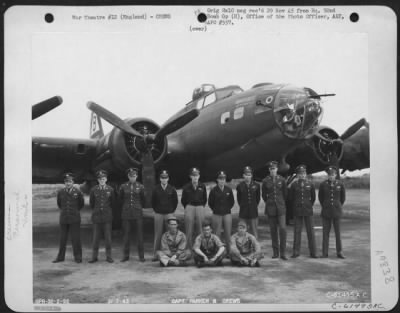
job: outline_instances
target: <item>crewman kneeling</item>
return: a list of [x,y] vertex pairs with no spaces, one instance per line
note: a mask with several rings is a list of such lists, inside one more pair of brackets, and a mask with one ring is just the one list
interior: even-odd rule
[[195,262],[198,267],[211,266],[222,266],[222,261],[226,254],[227,253],[224,245],[216,234],[212,234],[212,230],[210,222],[205,221],[202,225],[202,234],[198,235],[195,241],[193,248],[194,254],[194,258]]
[[190,250],[186,249],[187,242],[186,237],[184,233],[178,230],[178,222],[175,216],[168,218],[168,232],[164,233],[161,239],[161,250],[156,251],[157,256],[160,261],[160,266],[187,266],[186,261],[191,258],[191,254]]
[[251,234],[247,232],[247,224],[243,221],[239,221],[237,229],[238,231],[231,238],[231,250],[230,252],[232,265],[241,266],[260,267],[259,260],[263,258],[263,254],[261,252],[261,248],[255,237]]

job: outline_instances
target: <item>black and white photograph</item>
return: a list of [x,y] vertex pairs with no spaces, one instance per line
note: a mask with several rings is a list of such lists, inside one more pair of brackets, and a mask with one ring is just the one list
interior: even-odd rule
[[5,295],[7,306],[16,311],[328,311],[389,310],[398,302],[398,253],[396,74],[396,14],[384,6],[192,6],[11,6],[5,13],[4,56],[5,140]]

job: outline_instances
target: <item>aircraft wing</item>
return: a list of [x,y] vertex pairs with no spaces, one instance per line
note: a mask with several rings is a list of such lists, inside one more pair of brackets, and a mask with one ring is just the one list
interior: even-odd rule
[[369,134],[369,128],[362,128],[353,135],[344,141],[343,148],[343,155],[340,161],[340,168],[342,169],[342,173],[347,170],[351,171],[358,170],[370,167],[370,161]]
[[32,161],[33,165],[32,180],[33,183],[63,183],[63,173],[72,171],[75,175],[75,181],[80,182],[94,179],[93,173],[91,172],[93,159],[95,158],[97,145],[98,140],[88,139],[73,139],[61,138],[39,137],[32,137]]
[[297,165],[304,164],[307,166],[307,173],[313,173],[322,171],[329,165],[335,165],[342,169],[342,174],[347,170],[351,171],[364,169],[370,167],[369,154],[369,125],[363,118],[354,124],[340,136],[332,129],[328,127],[322,126],[312,138],[304,142],[304,144],[298,147],[287,155],[285,159],[290,166],[289,174],[292,174]]

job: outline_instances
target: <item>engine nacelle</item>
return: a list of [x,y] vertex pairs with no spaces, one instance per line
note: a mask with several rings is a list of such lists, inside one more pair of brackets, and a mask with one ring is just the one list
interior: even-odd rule
[[306,164],[308,167],[308,171],[312,172],[316,172],[324,170],[326,166],[339,162],[343,155],[343,143],[336,131],[328,127],[320,126],[315,135],[306,141],[305,144],[297,148],[287,155],[286,160],[288,163],[292,165],[290,170],[292,173],[298,164]]
[[[132,167],[141,168],[141,160],[143,153],[149,150],[152,154],[155,165],[162,160],[167,153],[168,148],[166,136],[147,143],[145,138],[147,134],[155,134],[161,127],[151,119],[143,118],[135,118],[131,119],[126,119],[125,122],[140,133],[144,135],[144,137],[134,136],[124,132],[117,128],[114,128],[109,135],[103,137],[99,145],[98,158],[95,162],[97,168],[111,160],[113,168],[117,169],[120,173],[124,173],[127,168]],[[103,167],[107,167],[105,164]]]

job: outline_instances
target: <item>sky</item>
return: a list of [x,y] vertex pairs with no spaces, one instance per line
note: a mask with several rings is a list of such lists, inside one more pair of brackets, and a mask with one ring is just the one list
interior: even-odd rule
[[[340,134],[361,117],[368,118],[368,42],[366,34],[355,32],[334,32],[327,28],[310,32],[310,25],[282,28],[269,28],[261,24],[232,28],[209,29],[209,32],[189,32],[185,27],[175,27],[168,25],[149,27],[144,24],[134,28],[117,25],[111,28],[93,28],[84,23],[78,26],[84,31],[36,32],[32,37],[32,64],[30,76],[32,104],[59,94],[64,100],[62,106],[32,122],[32,136],[88,138],[90,113],[86,106],[87,101],[93,101],[105,107],[122,118],[135,117],[148,117],[161,124],[182,107],[191,99],[193,89],[203,83],[210,83],[218,87],[234,84],[240,86],[245,90],[260,82],[288,83],[312,88],[319,93],[335,93],[336,97],[327,97],[323,103],[324,113],[322,124],[332,127]],[[106,132],[113,128],[106,122],[102,122]],[[62,30],[65,25],[58,25]]]

